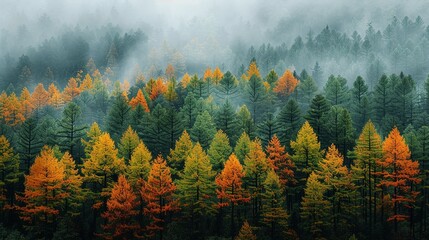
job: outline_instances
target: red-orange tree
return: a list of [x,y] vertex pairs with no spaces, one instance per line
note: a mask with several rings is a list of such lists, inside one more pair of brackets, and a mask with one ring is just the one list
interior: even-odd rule
[[57,216],[59,215],[62,202],[66,195],[62,190],[61,192],[64,176],[64,165],[59,162],[51,148],[45,146],[42,150],[40,154],[35,160],[34,164],[31,166],[29,175],[25,176],[25,188],[24,195],[17,198],[24,203],[24,206],[19,208],[21,215],[21,219],[30,224],[32,232],[36,236],[43,236],[48,237],[52,235]]
[[107,233],[103,234],[103,237],[107,239],[131,239],[141,237],[137,234],[140,228],[139,224],[135,221],[134,217],[139,213],[136,209],[138,204],[137,200],[137,196],[133,193],[132,188],[123,175],[120,175],[118,181],[114,186],[111,192],[109,200],[107,202],[107,210],[101,216],[107,220],[107,224],[103,225],[103,229],[107,231]]
[[382,146],[383,156],[382,160],[377,162],[381,167],[381,171],[376,173],[382,177],[379,186],[383,187],[392,193],[391,198],[393,205],[393,213],[389,214],[388,221],[394,221],[394,227],[396,233],[398,229],[398,222],[407,221],[413,217],[413,209],[416,198],[419,193],[414,189],[413,185],[419,183],[420,179],[418,178],[419,170],[419,163],[410,159],[410,152],[405,140],[401,135],[398,129],[395,127],[384,141]]
[[219,189],[216,190],[219,201],[218,206],[221,208],[231,206],[231,236],[235,236],[234,210],[235,206],[250,201],[248,194],[244,190],[242,186],[243,182],[242,180],[245,175],[245,173],[242,166],[235,155],[233,153],[225,163],[224,168],[220,174],[216,177],[215,182]]
[[286,70],[283,75],[279,78],[274,89],[273,88],[273,92],[277,93],[282,96],[286,96],[286,97],[293,93],[299,82],[293,75],[293,74],[290,70]]
[[146,203],[146,207],[144,209],[144,214],[150,217],[150,223],[146,227],[148,237],[149,236],[153,236],[158,232],[160,239],[162,239],[165,226],[166,218],[168,213],[174,212],[179,210],[178,201],[172,198],[176,188],[176,187],[172,180],[170,170],[162,156],[158,156],[154,161],[147,181],[144,181],[143,186],[140,192],[142,197]]

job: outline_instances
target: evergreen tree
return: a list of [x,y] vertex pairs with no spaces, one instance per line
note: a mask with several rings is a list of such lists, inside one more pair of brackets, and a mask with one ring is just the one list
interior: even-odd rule
[[284,191],[279,179],[279,178],[274,171],[269,171],[265,180],[263,184],[265,192],[262,195],[262,207],[263,205],[262,214],[262,220],[265,225],[270,229],[269,232],[271,239],[275,239],[282,238],[282,233],[286,230],[287,224],[288,215],[284,207],[284,200],[283,193]]
[[182,120],[176,110],[172,107],[167,107],[165,111],[165,115],[164,116],[161,120],[161,125],[163,129],[165,136],[166,140],[165,138],[166,149],[173,149],[176,141],[179,138],[183,131],[183,124]]
[[352,113],[353,119],[355,123],[358,130],[360,130],[368,120],[370,109],[369,111],[369,106],[367,97],[368,93],[368,87],[365,82],[361,76],[358,76],[354,82],[353,84],[353,88],[351,90],[351,98],[352,108],[353,112]]
[[207,149],[211,142],[216,132],[216,128],[214,123],[210,115],[207,111],[205,111],[199,115],[198,116],[196,120],[194,125],[191,130],[191,137],[195,142],[199,142],[204,149]]
[[127,164],[130,160],[134,150],[136,148],[140,141],[138,136],[136,132],[129,126],[122,136],[118,147],[119,152],[119,156],[124,158],[124,159]]
[[245,132],[244,131],[236,143],[236,145],[234,149],[234,154],[235,152],[236,156],[240,162],[240,163],[244,163],[244,160],[248,154],[249,154],[251,141],[247,133]]
[[302,123],[300,109],[296,101],[291,99],[282,109],[276,119],[276,123],[279,129],[279,133],[278,133],[280,141],[285,145],[289,146],[290,140],[295,138],[298,131]]
[[228,137],[222,130],[218,130],[214,136],[209,148],[207,152],[214,171],[216,172],[220,171],[223,167],[225,162],[228,158],[232,152],[232,150]]
[[246,105],[242,105],[239,110],[237,114],[239,130],[239,132],[246,132],[248,135],[253,137],[254,135],[255,130],[255,126],[250,113]]
[[305,117],[313,128],[317,136],[322,136],[323,134],[323,127],[324,123],[322,118],[330,109],[329,105],[326,99],[321,95],[316,95],[313,99],[312,101],[306,117]]
[[331,75],[328,79],[324,89],[326,97],[326,99],[333,105],[347,105],[349,97],[348,94],[347,80],[344,78],[340,76],[334,77],[336,76]]
[[22,164],[20,164],[22,170],[28,174],[34,159],[42,146],[42,141],[39,137],[39,128],[36,120],[32,117],[30,117],[22,124],[19,132],[18,133],[19,138],[18,143],[18,149],[19,157],[21,158]]
[[250,78],[246,85],[244,90],[246,97],[246,99],[248,103],[251,108],[252,114],[251,114],[254,125],[255,124],[259,118],[261,111],[260,107],[262,103],[265,99],[266,97],[266,93],[265,88],[262,81],[257,75],[253,74]]
[[226,100],[225,102],[217,112],[216,111],[215,120],[217,128],[223,130],[228,137],[234,143],[237,137],[237,133],[238,127],[237,116],[229,100]]
[[192,149],[193,149],[193,144],[189,135],[186,130],[184,130],[181,136],[176,142],[175,147],[174,149],[170,149],[170,153],[168,157],[167,156],[167,161],[170,167],[171,167],[171,171],[173,178],[173,179],[177,179],[178,175],[183,171],[186,159],[187,159],[190,154]]
[[183,117],[184,121],[185,129],[187,129],[189,131],[193,126],[195,122],[197,115],[198,115],[197,110],[197,101],[192,93],[188,93],[184,101],[184,103],[180,111]]
[[185,167],[183,173],[177,183],[177,194],[179,199],[184,207],[183,210],[187,219],[190,223],[191,229],[193,230],[192,234],[198,233],[200,231],[204,232],[205,231],[200,224],[201,219],[214,215],[216,211],[215,206],[215,199],[213,199],[216,187],[214,181],[215,173],[212,169],[212,165],[210,162],[209,158],[205,153],[200,144],[197,143],[192,150],[185,162]]
[[307,180],[306,186],[304,191],[305,193],[301,203],[301,216],[303,221],[303,225],[302,227],[304,231],[306,236],[313,239],[322,239],[328,236],[326,229],[330,224],[328,220],[331,212],[329,200],[328,202],[325,198],[324,195],[327,190],[327,186],[320,182],[316,173],[312,172]]
[[129,119],[131,112],[131,108],[128,104],[128,100],[121,94],[117,95],[119,96],[116,96],[114,101],[111,107],[108,115],[107,126],[108,131],[112,134],[112,138],[118,141],[120,137],[129,125]]
[[19,167],[19,156],[14,153],[14,149],[10,145],[8,140],[4,135],[0,135],[0,206],[3,211],[6,205],[13,206],[15,203],[15,194],[17,183],[19,182],[21,174]]

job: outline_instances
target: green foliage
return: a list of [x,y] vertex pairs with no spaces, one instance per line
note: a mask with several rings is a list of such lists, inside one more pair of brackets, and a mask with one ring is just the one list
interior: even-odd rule
[[194,142],[199,142],[204,149],[207,149],[211,142],[216,132],[216,128],[211,116],[207,111],[205,111],[199,115],[198,116],[196,120],[194,125],[191,130],[191,137]]

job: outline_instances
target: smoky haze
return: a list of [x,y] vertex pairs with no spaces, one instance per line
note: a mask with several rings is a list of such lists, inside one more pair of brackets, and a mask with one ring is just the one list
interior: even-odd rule
[[[30,47],[37,48],[45,40],[57,36],[70,29],[97,29],[107,25],[118,26],[124,31],[140,29],[148,37],[143,47],[136,48],[126,61],[128,66],[121,75],[125,77],[132,67],[137,63],[147,70],[153,63],[165,69],[166,62],[152,57],[156,51],[159,56],[166,49],[173,49],[181,53],[185,58],[188,68],[196,63],[207,66],[221,65],[227,70],[237,61],[235,55],[246,52],[251,45],[257,47],[263,43],[291,45],[298,35],[305,39],[307,32],[312,31],[317,35],[327,24],[332,29],[350,36],[355,29],[364,38],[368,23],[381,32],[395,15],[400,19],[407,15],[412,19],[420,15],[424,21],[429,21],[429,2],[422,0],[412,1],[412,5],[405,1],[375,1],[371,0],[349,1],[308,1],[276,0],[272,1],[250,0],[245,1],[223,0],[200,1],[194,0],[163,0],[155,1],[109,0],[84,1],[68,0],[63,1],[49,0],[34,1],[12,0],[2,0],[0,12],[0,56],[8,55],[14,58],[26,53]],[[338,73],[337,69],[328,68],[326,73]],[[242,64],[248,64],[248,59],[241,60]],[[311,67],[315,62],[310,62],[305,67]],[[354,77],[354,71],[348,77]],[[190,68],[194,73],[198,70]],[[294,64],[286,63],[288,67]]]

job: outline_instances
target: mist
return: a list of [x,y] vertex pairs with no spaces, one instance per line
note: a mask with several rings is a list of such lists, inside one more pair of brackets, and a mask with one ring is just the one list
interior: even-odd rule
[[[145,72],[152,67],[163,70],[172,58],[163,56],[167,54],[179,54],[186,63],[186,72],[202,74],[203,68],[217,66],[236,72],[239,65],[248,65],[249,60],[244,55],[252,45],[256,48],[267,42],[274,46],[284,45],[289,48],[300,35],[304,41],[310,31],[316,36],[328,25],[330,29],[349,36],[355,31],[363,38],[370,23],[376,31],[382,31],[395,16],[400,20],[405,16],[410,16],[411,20],[420,15],[424,21],[429,19],[429,2],[421,0],[409,4],[402,1],[297,1],[225,1],[162,0],[153,1],[110,0],[106,1],[65,1],[45,0],[36,2],[4,0],[0,12],[0,56],[9,56],[16,62],[21,55],[26,55],[33,50],[39,48],[44,41],[57,37],[69,31],[85,31],[89,33],[98,31],[99,38],[103,37],[101,33],[108,26],[114,27],[121,33],[139,30],[145,35],[144,42],[134,46],[134,50],[125,57],[118,79],[129,78],[137,63]],[[350,79],[360,75],[361,63],[345,71],[337,67],[337,63],[326,62],[323,66],[326,75],[341,73]],[[315,60],[305,63],[297,63],[285,61],[277,69],[286,67],[300,70],[313,68]],[[90,46],[88,59],[95,53],[91,46],[98,44],[94,41]],[[5,81],[4,67],[0,75]]]

